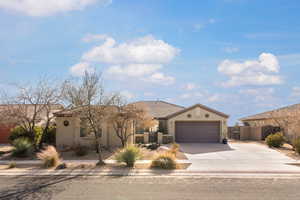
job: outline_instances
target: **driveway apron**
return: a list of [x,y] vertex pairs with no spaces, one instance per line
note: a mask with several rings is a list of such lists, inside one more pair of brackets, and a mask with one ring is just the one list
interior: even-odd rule
[[181,143],[181,151],[183,151],[189,160],[192,164],[188,168],[188,170],[194,170],[206,172],[206,171],[225,172],[294,172],[300,172],[300,167],[292,164],[296,164],[296,160],[292,159],[277,151],[269,148],[263,144],[255,143],[238,143],[234,142],[226,145],[217,143]]

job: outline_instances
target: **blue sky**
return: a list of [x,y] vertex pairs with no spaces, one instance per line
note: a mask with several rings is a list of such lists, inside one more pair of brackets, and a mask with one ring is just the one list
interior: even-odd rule
[[160,99],[186,106],[196,103],[201,103],[231,115],[230,123],[233,124],[238,118],[286,105],[299,103],[300,95],[300,23],[300,2],[296,0],[209,0],[205,1],[193,0],[188,1],[162,0],[59,0],[50,0],[43,2],[39,0],[1,0],[0,5],[0,87],[6,88],[8,84],[16,82],[32,82],[46,75],[60,81],[70,76],[80,76],[84,70],[97,70],[103,72],[107,91],[119,91],[131,101]]

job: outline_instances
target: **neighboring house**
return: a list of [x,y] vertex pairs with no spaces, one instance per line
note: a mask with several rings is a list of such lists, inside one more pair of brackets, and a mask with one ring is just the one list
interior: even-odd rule
[[[172,141],[178,142],[195,143],[215,143],[222,142],[223,138],[227,138],[227,120],[229,116],[223,113],[207,107],[201,104],[197,104],[191,107],[187,108],[166,102],[162,101],[138,101],[140,102],[131,103],[139,107],[145,109],[152,118],[157,121],[156,125],[148,130],[144,130],[145,134],[148,132],[160,132],[165,136],[172,137]],[[66,110],[56,113],[57,135],[56,139],[58,148],[68,147],[79,144],[88,145],[92,145],[93,139],[93,135],[89,133],[84,133],[84,125],[79,113],[75,109]],[[120,139],[117,137],[110,121],[105,121],[103,124],[102,137],[102,144],[107,147],[120,146]],[[139,135],[133,126],[131,130],[133,135],[128,142],[133,144],[135,141],[135,136]]]
[[[84,107],[74,107],[76,108],[66,109],[53,114],[56,116],[56,144],[57,148],[61,149],[65,149],[79,145],[86,146],[90,146],[95,147],[95,138],[94,133],[90,132],[87,127],[87,122],[83,115],[82,115],[81,111]],[[108,147],[112,147],[121,146],[121,141],[118,137],[112,123],[109,123],[108,118],[103,119],[103,124],[101,124],[101,142],[103,146]],[[133,134],[129,139],[128,143],[133,143]],[[132,134],[133,127],[132,126],[128,132]],[[109,116],[109,111],[107,111],[107,112]]]
[[[22,120],[26,121],[25,120],[26,117],[30,118],[33,113],[34,106],[29,104],[16,104],[12,105],[2,104],[0,106],[0,144],[4,144],[9,143],[8,139],[10,134],[11,129],[15,127],[22,116]],[[38,116],[37,119],[37,126],[41,126],[44,124],[46,117],[47,116],[45,111],[41,111]],[[52,116],[54,112],[58,112],[58,111],[63,109],[63,107],[64,106],[56,104],[58,105],[51,105],[51,109],[50,116]],[[19,119],[14,119],[11,115],[10,117],[6,116],[4,116],[8,113],[15,113],[15,117]],[[54,119],[53,122],[54,124]]]
[[[257,114],[239,119],[245,126],[256,127],[266,127],[271,126],[275,127],[284,126],[286,127],[281,127],[287,139],[292,140],[299,136],[299,131],[295,131],[295,123],[294,125],[295,119],[300,119],[300,104],[296,104],[294,105],[288,106],[273,110]],[[296,128],[300,128],[300,127],[296,127]]]

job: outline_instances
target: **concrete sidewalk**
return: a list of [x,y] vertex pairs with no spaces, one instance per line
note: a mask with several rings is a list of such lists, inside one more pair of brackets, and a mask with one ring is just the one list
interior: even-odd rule
[[[27,165],[31,165],[42,164],[42,161],[38,160],[0,160],[0,164],[5,164],[3,165],[9,164],[13,162],[17,164]],[[82,164],[95,164],[99,161],[97,160],[63,160],[64,163],[71,164],[77,163]],[[136,163],[139,164],[145,164],[150,163],[153,161],[151,160],[137,160]],[[118,162],[115,160],[105,160],[103,161],[107,164],[114,164]],[[192,163],[188,160],[176,160],[177,163]]]

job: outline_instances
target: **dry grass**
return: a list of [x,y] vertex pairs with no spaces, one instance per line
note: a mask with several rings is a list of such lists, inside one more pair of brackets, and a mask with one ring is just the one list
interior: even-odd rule
[[43,161],[43,166],[46,168],[56,167],[60,162],[61,161],[59,155],[59,154],[56,150],[56,148],[52,146],[48,146],[47,148],[40,153],[37,153],[37,158]]
[[176,160],[175,162],[176,158],[175,155],[172,153],[168,152],[166,153],[161,153],[156,156],[153,160],[151,164],[151,167],[154,168],[164,169],[168,169],[173,170],[171,169],[176,169],[176,164],[177,166]]

